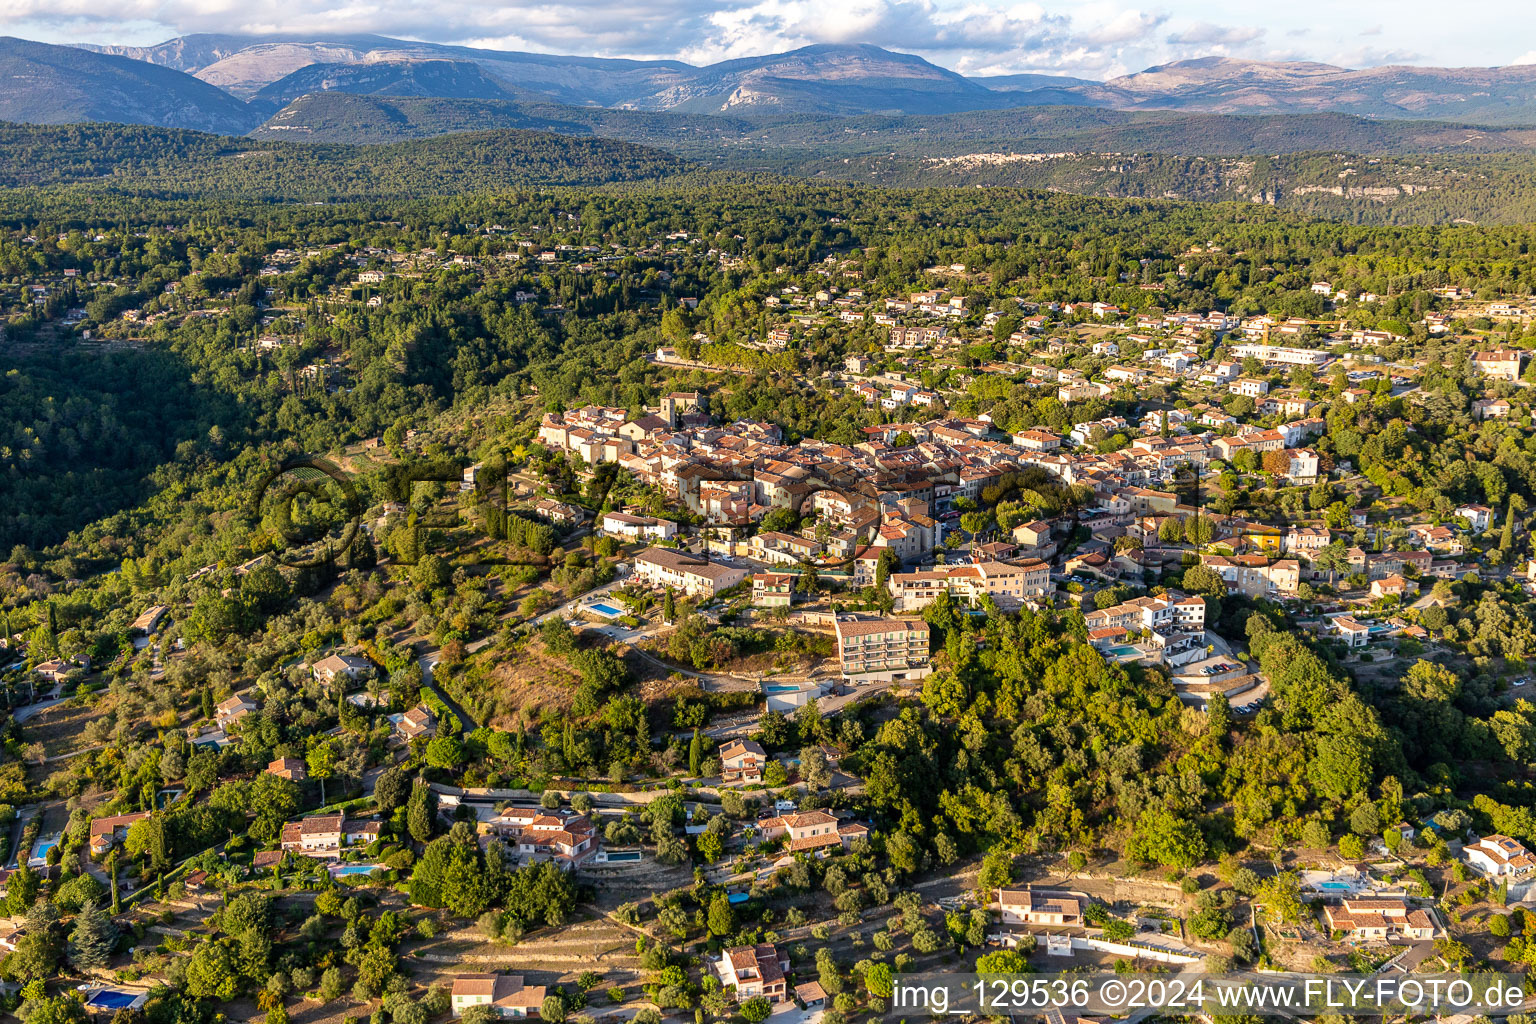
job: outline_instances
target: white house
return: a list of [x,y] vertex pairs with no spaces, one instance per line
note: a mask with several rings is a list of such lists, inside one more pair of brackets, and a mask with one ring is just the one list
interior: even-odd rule
[[1463,857],[1467,864],[1487,876],[1494,878],[1523,875],[1536,868],[1536,861],[1522,843],[1508,836],[1493,834],[1464,847]]
[[610,512],[603,515],[601,522],[601,530],[606,535],[632,542],[642,540],[665,540],[677,535],[677,524],[668,520],[619,512]]
[[1493,524],[1495,517],[1493,510],[1486,506],[1471,504],[1466,504],[1455,509],[1454,516],[1465,521],[1474,533],[1481,533],[1487,529]]

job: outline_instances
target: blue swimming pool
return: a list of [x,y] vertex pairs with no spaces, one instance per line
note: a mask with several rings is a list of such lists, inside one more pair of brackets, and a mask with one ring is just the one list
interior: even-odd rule
[[1345,882],[1330,882],[1319,882],[1316,887],[1321,890],[1336,891],[1352,891],[1354,887],[1352,884]]
[[607,859],[607,863],[628,862],[640,861],[641,857],[641,853],[637,851],[608,852]]
[[798,692],[800,688],[797,684],[773,684],[764,686],[765,693],[787,693]]
[[1123,645],[1110,648],[1109,653],[1117,657],[1126,657],[1136,655],[1140,653],[1135,647],[1127,645]]
[[96,993],[87,1001],[87,1005],[98,1008],[115,1010],[130,1007],[138,998],[137,994],[104,989]]
[[604,603],[595,603],[589,606],[591,610],[607,617],[616,617],[624,613],[621,610]]
[[747,902],[750,898],[749,893],[740,892],[728,893],[728,903],[733,904],[738,904]]
[[330,870],[333,875],[341,876],[362,875],[369,874],[380,866],[375,864],[345,864],[333,866]]
[[47,839],[36,843],[29,859],[29,864],[34,865],[45,863],[48,852],[57,845],[57,841],[53,839]]

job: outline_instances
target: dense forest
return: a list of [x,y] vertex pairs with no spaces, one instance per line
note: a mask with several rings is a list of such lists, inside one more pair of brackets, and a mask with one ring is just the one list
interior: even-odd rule
[[[996,114],[949,115],[957,124],[912,125],[910,118],[833,132],[827,122],[792,119],[755,121],[543,106],[524,108],[485,102],[322,95],[307,98],[291,122],[256,141],[179,130],[112,125],[31,126],[0,124],[0,187],[69,186],[90,194],[207,201],[313,202],[398,200],[468,194],[525,186],[593,186],[666,182],[671,188],[824,177],[899,188],[995,187],[1126,198],[1275,205],[1310,216],[1364,224],[1527,223],[1536,211],[1536,158],[1517,152],[1476,152],[1476,146],[1423,155],[1359,155],[1362,149],[1323,149],[1330,137],[1277,118],[1274,128],[1300,143],[1254,152],[1270,139],[1257,118],[1230,135],[1156,117],[1147,121],[1100,111],[1092,124],[1057,135],[1054,121],[1039,114],[1007,123],[1018,135],[979,135],[965,119]],[[420,118],[433,126],[428,138],[401,137],[398,125]],[[1492,149],[1525,148],[1522,138],[1494,140]],[[312,135],[343,142],[292,142]]]
[[386,199],[459,194],[528,185],[589,185],[650,179],[686,173],[687,162],[658,151],[620,141],[559,136],[523,130],[469,132],[384,146],[321,145],[254,141],[182,131],[114,125],[29,126],[0,123],[0,186],[71,184],[153,198],[210,197],[265,201],[321,202],[342,199]]

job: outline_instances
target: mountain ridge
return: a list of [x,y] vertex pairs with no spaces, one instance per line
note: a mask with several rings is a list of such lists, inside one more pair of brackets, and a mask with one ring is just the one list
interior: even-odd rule
[[[1130,111],[1162,110],[1217,114],[1299,114],[1335,112],[1369,118],[1446,121],[1487,126],[1536,125],[1536,66],[1457,68],[1399,65],[1354,69],[1308,61],[1270,62],[1213,56],[1172,62],[1104,81],[1036,73],[970,79],[918,56],[866,44],[825,44],[696,66],[679,61],[535,54],[353,34],[204,35],[178,37],[150,47],[108,46],[78,47],[84,52],[135,60],[175,69],[253,103],[254,114],[265,116],[306,94],[325,91],[485,100],[508,98],[581,107],[769,118],[785,116],[937,115],[1028,106],[1074,106]],[[79,98],[83,118],[147,121],[148,113],[119,119]],[[27,120],[26,100],[14,99],[12,116]],[[67,111],[54,110],[45,119],[60,120]],[[176,124],[171,112],[158,123]]]
[[224,91],[177,70],[115,55],[3,36],[0,40],[0,78],[14,87],[0,91],[0,120],[48,124],[105,121],[237,134],[250,130],[262,120],[260,113]]

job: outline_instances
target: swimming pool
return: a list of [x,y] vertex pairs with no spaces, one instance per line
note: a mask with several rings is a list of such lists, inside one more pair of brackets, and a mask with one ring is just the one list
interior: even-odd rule
[[36,843],[29,858],[29,866],[38,866],[46,863],[46,858],[49,851],[57,845],[57,839],[45,839]]
[[797,684],[771,684],[763,687],[765,693],[787,693],[798,692],[800,688]]
[[1109,648],[1109,653],[1119,658],[1137,655],[1141,653],[1137,648],[1127,645],[1121,645]]
[[344,864],[330,867],[331,874],[338,876],[365,875],[369,874],[380,866],[376,864]]
[[1320,890],[1335,891],[1351,891],[1355,888],[1351,883],[1331,881],[1317,883],[1316,888]]
[[749,894],[744,892],[728,893],[728,903],[733,904],[738,904],[747,902],[750,898]]
[[627,862],[633,862],[641,860],[641,853],[637,851],[608,852],[606,859],[608,863]]
[[621,610],[604,603],[595,603],[588,606],[590,610],[611,618],[624,614]]

